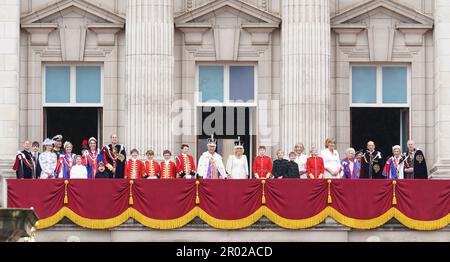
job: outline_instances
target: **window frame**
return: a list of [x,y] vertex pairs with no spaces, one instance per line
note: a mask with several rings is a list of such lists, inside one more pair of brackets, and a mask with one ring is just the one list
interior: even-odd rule
[[[196,64],[196,88],[195,97],[196,105],[200,107],[257,107],[258,81],[258,68],[256,63],[228,63],[202,62]],[[230,83],[230,66],[252,66],[254,69],[254,98],[252,102],[230,102],[230,94],[231,90]],[[200,74],[200,66],[223,66],[224,78],[224,84],[223,88],[224,92],[223,97],[223,102],[205,102],[201,101],[200,94],[200,88],[199,84]]]
[[[362,107],[395,108],[410,108],[411,100],[411,64],[405,63],[350,63],[349,82],[349,101],[350,107]],[[407,94],[407,99],[406,103],[383,103],[383,67],[405,67],[407,74],[407,85],[406,90]],[[376,103],[353,103],[353,67],[376,67]]]
[[[100,63],[49,63],[42,66],[42,103],[43,107],[103,107],[104,101],[104,65]],[[70,67],[70,103],[50,103],[46,102],[46,71],[47,67]],[[100,67],[100,103],[77,103],[76,88],[77,88],[76,81],[76,67]]]

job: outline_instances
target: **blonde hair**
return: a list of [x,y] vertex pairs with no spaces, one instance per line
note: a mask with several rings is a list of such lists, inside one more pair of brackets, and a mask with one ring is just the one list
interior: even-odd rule
[[71,146],[73,147],[72,143],[68,141],[66,141],[63,146],[64,149],[66,149],[66,147]]
[[325,142],[325,147],[328,148],[328,146],[331,142],[332,143],[336,144],[336,140],[333,138],[327,138]]

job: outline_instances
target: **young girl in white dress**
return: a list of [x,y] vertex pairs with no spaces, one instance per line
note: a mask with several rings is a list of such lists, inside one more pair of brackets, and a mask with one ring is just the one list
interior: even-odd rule
[[72,166],[70,174],[70,178],[73,179],[86,179],[88,178],[87,173],[87,168],[83,165],[82,164],[82,159],[81,155],[77,155],[76,158],[76,165]]

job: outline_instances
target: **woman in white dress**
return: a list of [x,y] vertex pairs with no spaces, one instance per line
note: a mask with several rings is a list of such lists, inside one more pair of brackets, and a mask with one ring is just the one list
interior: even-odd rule
[[56,153],[53,152],[53,149],[54,141],[47,138],[42,144],[45,148],[45,152],[44,152],[39,156],[39,160],[41,167],[41,174],[40,178],[43,179],[51,179],[55,178],[55,171],[57,163],[57,157]]
[[[71,168],[70,177],[72,179],[86,179],[88,178],[87,173],[87,168],[83,165],[82,164],[82,159],[81,155],[77,155],[76,158],[76,164]],[[101,168],[99,164],[99,172],[103,172],[100,170]],[[103,171],[104,171],[105,168],[103,163],[103,165]]]
[[238,139],[235,143],[234,150],[234,155],[230,155],[227,161],[226,170],[228,174],[227,178],[234,179],[248,179],[249,172],[247,159],[246,155],[242,154],[244,153],[243,143],[240,141],[239,137]]
[[324,177],[325,179],[334,178],[340,178],[341,168],[340,159],[338,151],[335,149],[336,145],[336,140],[332,138],[328,138],[325,143],[326,149],[322,150],[320,156],[323,158],[324,162],[325,172]]
[[308,155],[304,153],[305,149],[304,144],[302,143],[297,143],[294,148],[294,153],[295,151],[296,157],[295,162],[297,163],[299,168],[299,172],[300,178],[304,179],[308,178],[308,175],[306,171],[306,164],[308,157]]

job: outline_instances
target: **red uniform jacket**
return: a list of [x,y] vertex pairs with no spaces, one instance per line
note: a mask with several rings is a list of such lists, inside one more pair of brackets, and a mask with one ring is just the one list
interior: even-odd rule
[[194,174],[196,171],[196,169],[194,160],[192,156],[190,155],[185,155],[181,154],[176,157],[176,172],[178,176],[182,173],[184,172],[187,176],[188,175],[193,172]]
[[309,174],[313,174],[313,175],[315,179],[319,178],[320,174],[324,174],[324,170],[325,171],[323,159],[320,157],[310,157],[307,159],[306,166],[306,171],[309,179]]
[[144,173],[144,166],[142,162],[143,161],[137,160],[133,161],[133,159],[129,159],[126,161],[125,172],[125,178],[130,179],[141,179]]
[[174,162],[170,160],[168,165],[166,165],[165,161],[162,161],[160,165],[161,165],[161,174],[160,178],[165,179],[172,179],[176,178],[176,166]]
[[151,177],[158,176],[160,177],[161,175],[161,171],[160,166],[158,162],[154,160],[150,161],[151,160],[145,160],[144,163],[144,172],[143,176],[147,176]]
[[259,179],[269,178],[269,177],[272,173],[272,162],[271,158],[267,156],[263,156],[263,157],[258,156],[254,159],[253,166],[253,174],[256,176],[257,173]]

